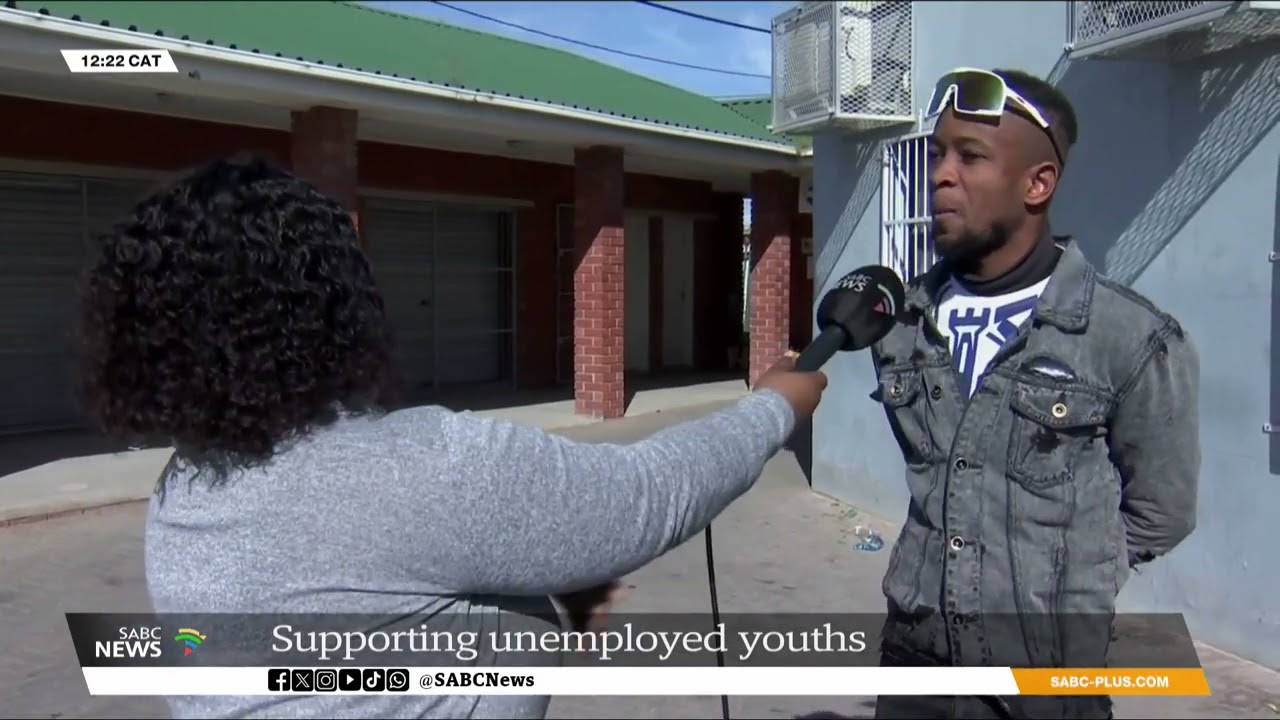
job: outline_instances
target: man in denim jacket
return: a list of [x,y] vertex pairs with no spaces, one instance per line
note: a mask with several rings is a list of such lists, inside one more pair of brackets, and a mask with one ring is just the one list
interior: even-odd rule
[[[1071,104],[1054,87],[1023,72],[957,70],[940,80],[929,112],[941,112],[929,146],[935,246],[942,260],[907,289],[906,320],[872,349],[879,384],[875,392],[905,457],[911,501],[883,583],[890,610],[881,646],[883,665],[1105,666],[1116,597],[1133,567],[1170,552],[1194,529],[1200,457],[1198,430],[1199,365],[1197,351],[1177,321],[1137,293],[1100,275],[1072,242],[1051,237],[1046,214],[1078,127]],[[1110,697],[900,697],[882,696],[877,703],[877,718],[1108,718],[1111,714]]]

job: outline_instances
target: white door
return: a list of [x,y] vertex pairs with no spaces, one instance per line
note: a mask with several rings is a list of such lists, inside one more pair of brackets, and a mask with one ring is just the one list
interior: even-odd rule
[[499,381],[506,374],[503,361],[511,338],[511,258],[507,214],[490,210],[462,208],[440,208],[436,217],[436,267],[438,351],[436,367],[440,384]]
[[692,218],[668,215],[664,220],[663,240],[663,354],[664,366],[673,368],[693,366],[693,321],[694,235]]
[[413,400],[433,387],[436,374],[434,312],[436,297],[433,281],[434,214],[431,208],[413,204],[371,200],[367,203],[361,218],[370,260],[403,363],[408,399]]
[[625,221],[624,232],[624,322],[625,366],[627,370],[646,372],[650,369],[649,314],[650,300],[649,283],[650,265],[649,242],[649,216],[645,214],[628,214]]

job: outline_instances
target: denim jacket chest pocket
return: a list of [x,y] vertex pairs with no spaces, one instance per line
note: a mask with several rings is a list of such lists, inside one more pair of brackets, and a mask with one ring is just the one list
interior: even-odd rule
[[1082,458],[1095,449],[1105,447],[1106,428],[1111,402],[1100,390],[1083,385],[1042,384],[1014,377],[1009,403],[1012,411],[1006,470],[1021,491],[1017,495],[1024,517],[1040,525],[1060,526],[1070,522],[1078,483],[1077,472],[1081,470]]
[[918,367],[884,369],[881,373],[877,387],[869,396],[884,406],[892,431],[903,452],[907,467],[915,469],[923,469],[939,461],[939,453],[928,422],[929,410],[926,406],[928,401],[923,373]]

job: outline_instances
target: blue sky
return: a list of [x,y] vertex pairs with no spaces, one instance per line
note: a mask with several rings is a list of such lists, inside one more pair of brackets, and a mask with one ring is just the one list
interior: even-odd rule
[[[673,66],[627,57],[546,38],[463,14],[432,2],[373,2],[369,4],[574,52],[710,96],[768,95],[770,88],[770,36],[683,16],[627,0],[563,2],[476,2],[455,0],[447,4],[517,25],[613,49],[684,63],[761,76],[743,77]],[[663,3],[691,12],[767,29],[772,18],[797,3],[793,2],[686,2]]]

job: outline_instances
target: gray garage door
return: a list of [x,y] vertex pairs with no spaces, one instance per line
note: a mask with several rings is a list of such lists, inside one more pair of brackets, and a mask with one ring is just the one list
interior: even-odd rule
[[510,213],[386,200],[370,200],[365,205],[362,221],[369,252],[410,377],[416,395],[440,385],[503,380],[510,377],[511,323],[511,228]]
[[400,351],[406,364],[407,380],[412,391],[426,390],[433,386],[435,377],[434,323],[433,318],[435,300],[433,248],[434,240],[434,215],[432,209],[403,204],[369,202],[365,207],[361,219],[362,231],[366,234],[370,257],[390,322],[394,326]]
[[82,424],[71,390],[74,370],[75,305],[78,279],[87,259],[87,238],[104,229],[127,209],[148,188],[144,183],[101,181],[81,178],[3,173],[0,177],[0,399],[0,432],[77,426]]
[[510,346],[511,284],[507,215],[502,213],[459,209],[443,209],[437,213],[437,288],[441,301],[437,307],[440,338],[438,364],[441,383],[484,382],[506,378],[507,350]]

